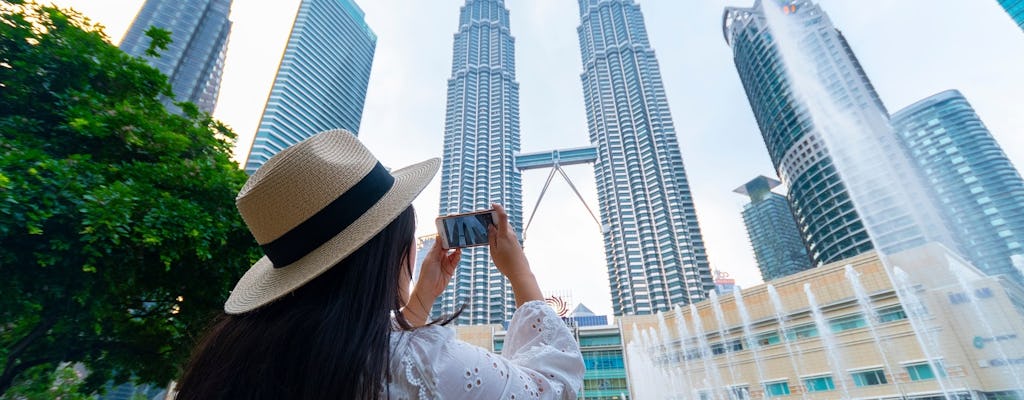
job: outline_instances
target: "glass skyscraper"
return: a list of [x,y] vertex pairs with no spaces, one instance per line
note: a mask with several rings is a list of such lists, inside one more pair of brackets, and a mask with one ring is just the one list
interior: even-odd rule
[[579,0],[581,23],[578,30],[583,66],[582,81],[590,141],[598,150],[595,172],[614,315],[650,314],[704,299],[714,286],[685,171],[657,60],[649,42],[640,7],[632,0]]
[[[231,26],[231,22],[228,18],[232,0],[147,0],[135,18],[119,47],[128,54],[143,58],[169,78],[176,101],[187,101],[196,104],[201,111],[212,113],[217,101]],[[144,55],[150,44],[150,38],[144,35],[151,25],[170,31],[172,41],[166,50],[160,52],[159,58]],[[164,99],[165,104],[169,109],[178,111],[170,99]]]
[[1024,284],[1024,279],[1012,264],[1011,257],[1016,254],[1024,255],[1024,181],[963,95],[955,90],[948,90],[922,100],[893,114],[892,125],[920,169],[931,183],[935,197],[939,199],[953,232],[964,243],[965,255],[976,267],[988,274],[1009,274]]
[[[874,248],[872,239],[886,252],[901,250],[935,240],[949,244],[950,239],[908,157],[904,154],[888,123],[888,113],[845,38],[819,6],[809,0],[767,1],[756,0],[751,8],[727,7],[722,21],[726,42],[732,47],[736,67],[776,172],[788,188],[788,198],[814,265],[819,265],[851,257]],[[788,39],[800,58],[783,60],[787,50],[779,43]],[[767,11],[778,17],[785,26],[770,26]]]
[[246,171],[251,174],[276,153],[321,131],[341,128],[357,134],[359,130],[377,38],[364,20],[364,12],[351,0],[302,0],[260,123],[245,166]]
[[769,281],[809,269],[812,265],[787,199],[781,195],[770,190],[779,185],[779,181],[764,176],[760,176],[734,190],[736,193],[748,195],[752,201],[745,205],[742,214],[743,218],[763,280]]
[[998,0],[1000,5],[1004,8],[1014,21],[1024,30],[1024,0]]
[[[459,27],[454,37],[452,70],[447,86],[447,102],[444,133],[439,215],[446,215],[490,208],[493,201],[506,207],[513,229],[522,232],[522,198],[521,177],[513,162],[513,155],[520,151],[519,88],[515,73],[514,40],[510,33],[509,14],[502,0],[468,0],[460,10]],[[433,308],[434,314],[451,313],[464,305],[465,309],[456,322],[460,324],[500,323],[510,319],[515,309],[514,297],[509,282],[491,263],[488,250],[486,246],[466,249],[451,282]]]

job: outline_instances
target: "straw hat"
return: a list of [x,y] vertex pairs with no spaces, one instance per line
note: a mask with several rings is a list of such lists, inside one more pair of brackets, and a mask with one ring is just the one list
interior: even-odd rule
[[236,205],[244,221],[266,255],[250,268],[238,282],[224,306],[226,314],[238,314],[248,312],[273,301],[313,279],[351,254],[382,230],[410,205],[413,200],[433,178],[441,164],[437,157],[390,172],[348,131],[332,130],[317,134],[276,154],[250,177],[237,196]]

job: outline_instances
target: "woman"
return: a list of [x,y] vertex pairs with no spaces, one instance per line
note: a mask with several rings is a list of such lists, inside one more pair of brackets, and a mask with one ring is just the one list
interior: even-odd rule
[[451,280],[462,251],[447,252],[436,243],[423,262],[415,287],[409,290],[414,257],[415,216],[410,203],[436,174],[440,161],[433,159],[389,173],[351,133],[327,130],[277,154],[252,175],[235,200],[242,217],[266,254],[241,278],[225,303],[225,310],[197,346],[178,384],[177,399],[269,399],[294,398],[367,399],[371,398],[416,399],[466,398],[483,399],[576,398],[584,368],[578,347],[565,325],[542,300],[542,295],[504,209],[496,204],[497,226],[489,226],[490,253],[498,270],[510,280],[518,308],[511,322],[501,357],[455,339],[453,331],[442,326],[455,317],[427,323],[431,306]]

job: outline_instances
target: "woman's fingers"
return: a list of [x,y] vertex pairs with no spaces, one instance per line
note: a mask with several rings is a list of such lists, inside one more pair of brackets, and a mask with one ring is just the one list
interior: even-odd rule
[[444,264],[445,272],[451,274],[454,270],[461,258],[462,251],[461,249],[457,249],[449,254],[445,255],[446,261]]
[[437,234],[434,239],[432,246],[428,253],[429,256],[433,257],[437,257],[445,253],[441,243],[441,238],[440,234]]
[[498,218],[498,221],[496,222],[499,232],[503,232],[509,228],[509,222],[507,213],[503,206],[496,203],[492,203],[492,209],[493,207]]

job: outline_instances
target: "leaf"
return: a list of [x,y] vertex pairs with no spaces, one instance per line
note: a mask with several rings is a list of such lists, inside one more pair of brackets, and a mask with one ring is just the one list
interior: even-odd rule
[[170,31],[154,26],[152,26],[145,31],[145,35],[151,39],[150,45],[145,52],[146,56],[156,57],[160,57],[158,50],[166,50],[172,40]]

